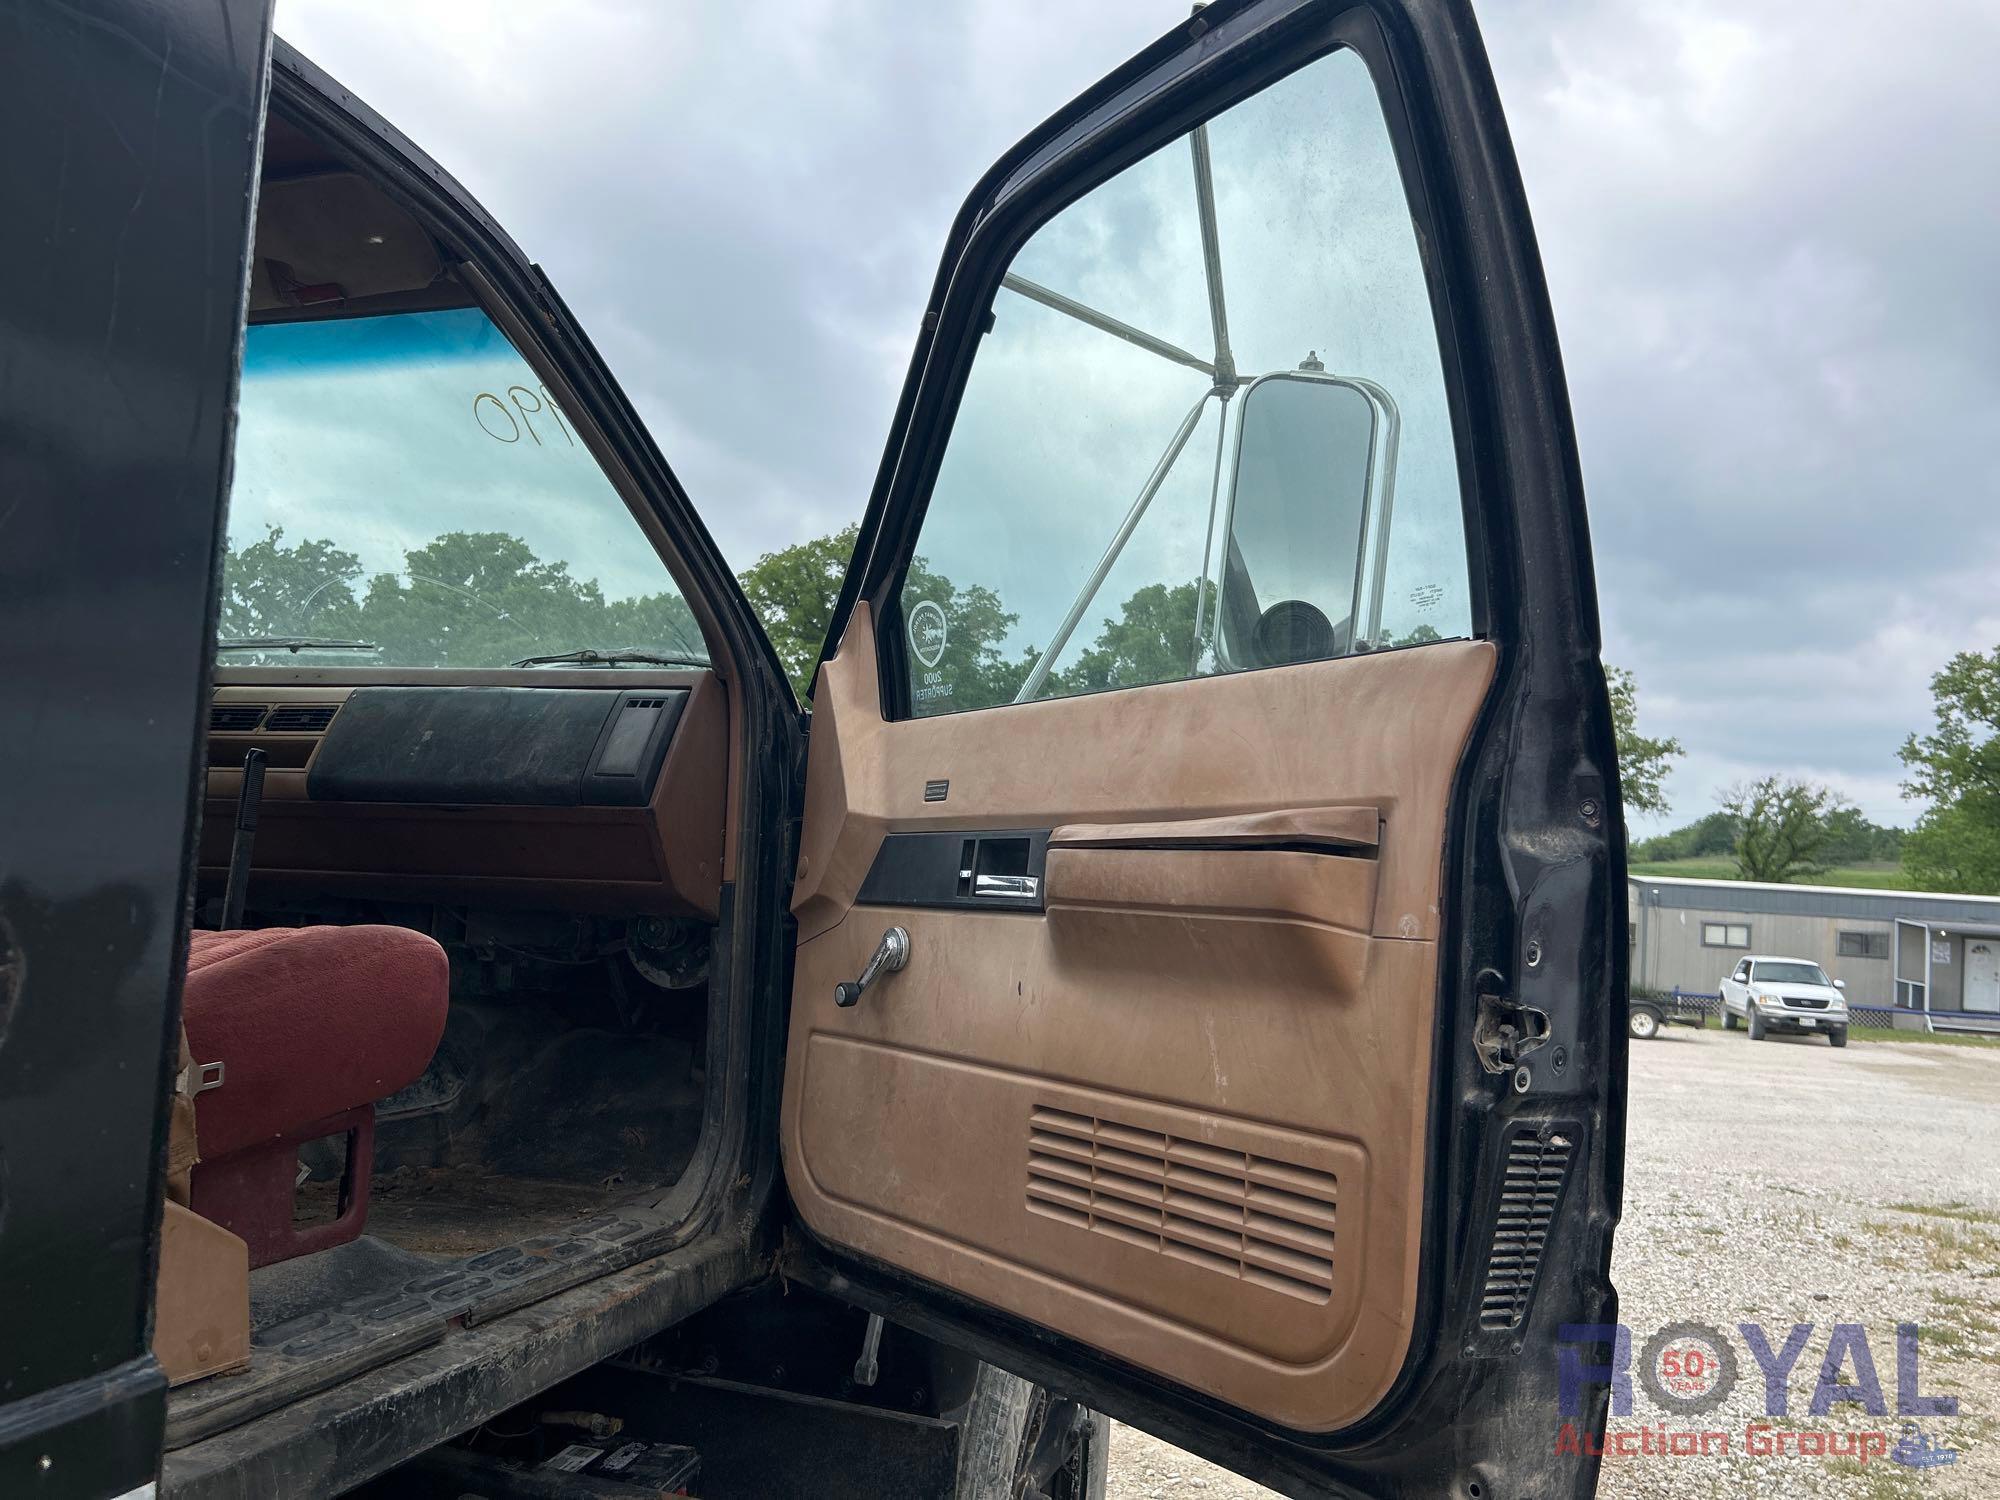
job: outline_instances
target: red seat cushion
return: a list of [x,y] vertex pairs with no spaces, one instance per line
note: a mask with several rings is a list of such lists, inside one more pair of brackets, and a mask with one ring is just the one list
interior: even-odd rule
[[423,933],[392,926],[311,927],[194,933],[184,993],[183,1019],[196,1063],[224,1062],[224,1083],[197,1099],[198,1149],[210,1161],[396,1092],[423,1074],[442,1036],[448,1003],[448,960],[441,946]]

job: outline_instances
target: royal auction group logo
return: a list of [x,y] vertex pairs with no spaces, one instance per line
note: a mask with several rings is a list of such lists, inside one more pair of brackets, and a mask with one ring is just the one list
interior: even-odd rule
[[[1554,1451],[1561,1456],[1702,1458],[1739,1452],[1754,1457],[1849,1457],[1864,1463],[1883,1458],[1909,1467],[1928,1468],[1956,1462],[1957,1453],[1925,1433],[1920,1419],[1956,1417],[1960,1408],[1956,1397],[1924,1394],[1920,1388],[1920,1327],[1912,1322],[1893,1325],[1893,1407],[1898,1429],[1798,1425],[1793,1422],[1793,1383],[1811,1381],[1803,1415],[1818,1419],[1833,1417],[1837,1407],[1858,1407],[1871,1418],[1889,1418],[1892,1405],[1864,1324],[1835,1323],[1819,1345],[1814,1323],[1795,1323],[1779,1338],[1759,1322],[1736,1323],[1734,1337],[1714,1325],[1684,1321],[1667,1324],[1645,1340],[1634,1360],[1632,1331],[1625,1325],[1565,1325],[1558,1330],[1558,1397],[1561,1418]],[[1633,1415],[1635,1373],[1649,1400],[1666,1418],[1651,1426],[1608,1430],[1601,1438],[1578,1427],[1587,1387],[1608,1386],[1613,1419]],[[1722,1408],[1744,1379],[1760,1380],[1762,1417],[1731,1428],[1703,1420]]]

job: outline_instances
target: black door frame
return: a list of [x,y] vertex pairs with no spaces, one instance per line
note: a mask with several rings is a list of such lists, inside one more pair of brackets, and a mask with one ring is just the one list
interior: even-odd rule
[[166,1380],[149,1351],[168,1114],[186,949],[220,548],[232,444],[239,335],[270,41],[269,0],[164,7],[149,0],[8,1],[0,15],[0,326],[9,330],[0,361],[0,957],[0,1447],[0,1494],[118,1496],[149,1486],[159,1469]]

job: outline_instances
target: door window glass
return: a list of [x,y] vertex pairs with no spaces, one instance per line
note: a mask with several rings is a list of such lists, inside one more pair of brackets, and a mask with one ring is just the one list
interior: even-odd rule
[[1295,72],[1093,189],[1037,230],[1009,267],[969,377],[899,601],[913,711],[934,714],[1339,656],[1470,635],[1471,615],[1458,466],[1427,281],[1389,137],[1364,63],[1338,51]]

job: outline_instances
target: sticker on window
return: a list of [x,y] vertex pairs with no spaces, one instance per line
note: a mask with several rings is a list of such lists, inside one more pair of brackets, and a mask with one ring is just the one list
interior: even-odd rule
[[913,607],[909,615],[908,630],[912,651],[924,668],[935,668],[942,657],[947,640],[948,622],[941,605],[929,600],[921,600]]

